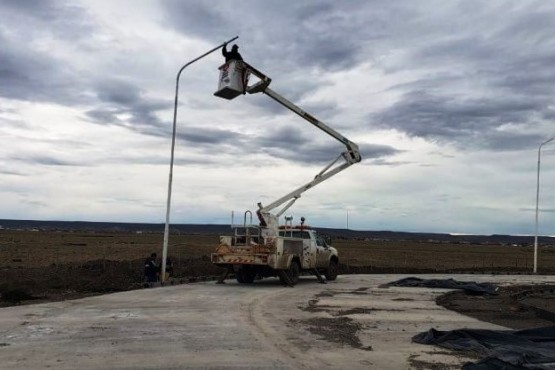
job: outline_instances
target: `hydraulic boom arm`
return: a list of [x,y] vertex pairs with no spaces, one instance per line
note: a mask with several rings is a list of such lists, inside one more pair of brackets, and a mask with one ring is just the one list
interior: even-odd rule
[[[317,119],[267,86],[271,83],[271,79],[248,64],[243,62],[247,72],[254,75],[261,80],[255,84],[246,88],[246,92],[252,94],[262,92],[286,108],[292,111],[346,146],[346,150],[342,153],[315,176],[313,180],[280,198],[268,205],[264,206],[260,203],[258,203],[259,210],[257,212],[261,225],[272,230],[277,230],[278,226],[278,219],[286,210],[292,206],[302,193],[356,163],[361,161],[361,156],[357,145],[327,125]],[[285,205],[275,214],[271,213],[272,209]]]

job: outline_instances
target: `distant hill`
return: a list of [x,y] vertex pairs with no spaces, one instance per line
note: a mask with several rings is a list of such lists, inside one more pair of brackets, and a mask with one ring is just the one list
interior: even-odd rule
[[[416,233],[389,231],[364,231],[330,228],[315,228],[321,233],[334,238],[357,239],[386,240],[413,241],[429,241],[441,243],[505,244],[516,244],[520,245],[533,244],[533,236],[489,235],[456,235],[436,233]],[[87,222],[83,221],[55,221],[21,220],[0,219],[0,226],[6,229],[34,229],[48,231],[58,230],[65,231],[110,232],[131,232],[164,233],[164,224],[146,223]],[[221,235],[231,232],[230,225],[220,224],[170,224],[170,233],[213,235]],[[555,245],[555,237],[539,237],[539,243]]]
[[[334,229],[316,228],[322,233],[330,236],[334,238],[359,239],[372,239],[412,241],[428,241],[440,243],[481,244],[508,244],[506,245],[516,244],[520,245],[533,244],[534,236],[524,236],[502,235],[492,234],[494,235],[456,235],[437,233],[417,233],[390,231],[361,231],[342,229]],[[550,244],[555,246],[555,238],[551,237],[546,237],[540,236],[537,240],[543,244]]]
[[[0,219],[0,226],[7,229],[36,229],[48,231],[58,230],[67,231],[83,231],[106,232],[135,232],[140,231],[144,232],[163,233],[165,224],[145,223],[127,223],[105,222],[67,221],[50,221],[28,220],[20,220]],[[230,225],[176,224],[171,224],[170,229],[172,233],[178,232],[182,233],[205,234],[218,234],[225,233],[230,231]]]

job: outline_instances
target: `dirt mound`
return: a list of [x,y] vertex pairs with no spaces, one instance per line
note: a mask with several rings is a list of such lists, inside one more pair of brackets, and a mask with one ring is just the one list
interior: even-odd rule
[[[53,264],[47,267],[35,268],[4,268],[0,270],[0,279],[3,283],[0,287],[0,306],[6,306],[25,303],[35,303],[37,299],[45,301],[75,298],[96,294],[131,290],[141,288],[144,281],[144,260],[116,261],[98,259],[81,263]],[[195,279],[206,276],[216,276],[222,273],[221,269],[211,263],[206,255],[205,257],[173,260],[174,277]]]
[[[482,296],[475,296],[466,294],[462,291],[453,291],[440,296],[436,299],[436,303],[446,308],[480,320],[508,327],[514,329],[523,329],[554,325],[555,322],[545,317],[551,317],[538,310],[535,306],[527,303],[537,300],[550,307],[548,312],[553,312],[553,317],[555,317],[555,285],[534,285],[532,286],[520,286],[500,287],[498,295]],[[529,294],[523,295],[528,292]]]

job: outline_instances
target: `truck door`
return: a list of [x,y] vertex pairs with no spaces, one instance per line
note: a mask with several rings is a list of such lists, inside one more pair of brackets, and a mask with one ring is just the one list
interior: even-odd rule
[[311,269],[317,267],[317,257],[316,250],[317,248],[315,238],[312,236],[310,231],[303,231],[302,234],[304,245],[303,251],[302,266],[303,269]]
[[328,266],[329,255],[330,253],[329,249],[323,237],[315,233],[316,241],[317,263],[317,267],[320,268],[324,268]]

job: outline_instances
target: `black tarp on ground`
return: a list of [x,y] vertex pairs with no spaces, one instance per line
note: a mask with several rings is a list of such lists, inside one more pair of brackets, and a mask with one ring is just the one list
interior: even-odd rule
[[463,366],[463,370],[498,370],[531,369],[551,370],[555,369],[555,326],[515,331],[467,329],[448,331],[438,331],[432,328],[428,332],[420,333],[412,338],[413,342],[424,344],[433,344],[450,349],[464,351],[472,351],[488,357],[477,363],[468,363]]
[[422,279],[414,277],[408,277],[386,284],[388,286],[413,287],[425,287],[436,288],[457,289],[461,289],[468,293],[475,294],[490,294],[492,295],[497,294],[498,286],[494,284],[488,283],[465,282],[457,281],[453,279]]

